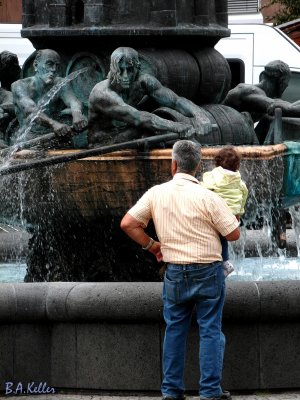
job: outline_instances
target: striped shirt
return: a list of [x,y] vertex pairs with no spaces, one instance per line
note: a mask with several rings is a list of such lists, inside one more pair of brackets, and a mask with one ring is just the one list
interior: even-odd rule
[[181,173],[176,173],[171,181],[155,186],[148,190],[128,212],[133,217],[146,227],[151,217],[154,223],[164,261],[177,264],[206,263],[222,260],[221,253],[221,246],[219,235],[226,236],[238,227],[238,221],[224,201],[219,196],[200,185],[198,180],[189,174]]

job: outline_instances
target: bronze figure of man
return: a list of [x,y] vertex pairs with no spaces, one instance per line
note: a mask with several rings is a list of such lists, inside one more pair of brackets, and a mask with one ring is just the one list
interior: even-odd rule
[[[204,111],[188,99],[179,96],[164,86],[152,75],[141,71],[138,52],[132,48],[121,47],[112,52],[110,68],[107,79],[98,83],[91,92],[89,99],[89,142],[91,146],[100,143],[116,143],[136,139],[144,136],[174,132],[188,136],[193,134],[200,135],[208,134],[212,128],[211,123]],[[172,109],[187,117],[193,118],[195,124],[180,123],[162,118],[150,112],[141,110],[140,106],[145,98],[152,98],[158,105]]]

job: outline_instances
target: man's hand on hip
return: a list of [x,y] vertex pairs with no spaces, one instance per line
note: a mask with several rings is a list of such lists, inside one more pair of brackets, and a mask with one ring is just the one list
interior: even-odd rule
[[164,259],[163,258],[161,251],[161,246],[160,242],[154,241],[154,242],[150,249],[149,250],[156,258],[158,262],[160,262]]

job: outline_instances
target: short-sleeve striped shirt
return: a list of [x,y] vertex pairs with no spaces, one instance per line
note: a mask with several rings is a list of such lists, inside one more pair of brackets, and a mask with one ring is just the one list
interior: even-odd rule
[[221,246],[219,235],[226,236],[238,227],[238,222],[226,204],[219,196],[200,185],[198,180],[189,174],[176,173],[171,181],[155,186],[148,190],[128,212],[132,216],[146,227],[150,219],[153,219],[157,235],[160,242],[164,261],[177,264],[208,263],[221,260]]

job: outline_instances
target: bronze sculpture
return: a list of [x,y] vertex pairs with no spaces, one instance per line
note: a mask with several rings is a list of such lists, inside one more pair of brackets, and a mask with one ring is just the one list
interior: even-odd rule
[[[16,113],[21,128],[30,126],[25,138],[27,140],[42,134],[50,130],[54,132],[57,136],[70,136],[73,131],[78,132],[83,130],[87,123],[82,111],[82,105],[67,85],[62,85],[62,78],[58,76],[60,61],[60,57],[57,52],[49,49],[37,51],[33,65],[35,72],[34,76],[18,80],[12,84],[12,91]],[[72,118],[72,127],[69,125],[58,120],[63,114],[69,114]],[[13,138],[16,142],[19,138],[19,136]]]
[[140,63],[137,51],[131,48],[122,47],[116,49],[111,56],[110,70],[107,79],[97,84],[91,92],[89,100],[89,143],[94,143],[121,142],[138,138],[145,134],[151,135],[158,133],[171,132],[186,133],[191,135],[195,133],[195,128],[188,124],[168,120],[146,111],[142,111],[138,108],[146,97],[150,97],[160,105],[174,109],[185,116],[195,118],[196,134],[200,137],[211,132],[211,123],[204,111],[189,100],[179,96],[164,86],[152,75],[140,72]]
[[[291,73],[288,65],[284,62],[280,60],[274,60],[266,65],[260,77],[260,82],[254,85],[240,83],[228,93],[224,101],[224,104],[234,108],[240,112],[248,112],[251,116],[253,122],[259,122],[255,130],[262,145],[265,141],[271,122],[272,124],[275,109],[281,109],[283,117],[300,117],[300,102],[291,103],[281,99],[282,94],[287,87],[289,83]],[[295,127],[299,127],[299,121],[294,120]]]
[[[255,143],[255,135],[253,129],[239,112],[234,115],[238,120],[240,128],[237,133],[235,138],[229,138],[227,133],[222,135],[223,126],[213,119],[209,108],[200,107],[184,97],[178,96],[175,92],[164,86],[152,74],[143,72],[140,67],[139,53],[132,48],[122,47],[116,49],[111,56],[110,70],[107,79],[95,85],[89,97],[89,130],[88,139],[90,146],[102,144],[122,142],[139,138],[144,135],[153,135],[166,132],[177,132],[190,136],[195,135],[195,140],[201,143],[212,144],[223,144],[231,140],[239,144],[246,143],[251,144]],[[150,98],[155,101],[158,106],[163,106],[163,108],[151,112],[143,110],[143,103]],[[221,110],[225,113],[234,113],[234,110],[225,107]],[[212,127],[214,122],[218,135],[212,136]],[[219,136],[219,142],[214,143],[215,136]]]

